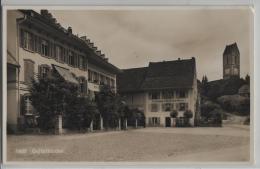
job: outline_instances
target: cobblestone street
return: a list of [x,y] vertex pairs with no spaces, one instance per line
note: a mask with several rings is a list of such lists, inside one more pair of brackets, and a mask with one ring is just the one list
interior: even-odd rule
[[8,161],[85,161],[98,162],[109,161],[118,162],[163,161],[194,161],[198,162],[205,161],[224,161],[228,162],[237,161],[249,161],[250,154],[249,147],[249,127],[226,127],[220,128],[148,128],[133,130],[96,133],[86,134],[50,135],[11,135],[7,137],[8,141],[7,153]]

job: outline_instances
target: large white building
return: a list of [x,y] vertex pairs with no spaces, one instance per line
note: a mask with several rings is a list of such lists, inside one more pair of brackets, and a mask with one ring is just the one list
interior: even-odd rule
[[127,104],[132,108],[137,108],[144,112],[147,126],[163,126],[167,127],[174,126],[174,120],[169,114],[175,109],[178,113],[177,121],[182,121],[186,110],[192,110],[193,116],[190,120],[191,125],[193,125],[200,115],[199,110],[199,106],[200,102],[197,83],[196,66],[195,58],[191,58],[193,59],[168,61],[150,63],[148,67],[128,69],[122,70],[122,73],[118,75],[117,82],[118,91],[124,98]]
[[35,113],[31,103],[30,95],[28,86],[32,77],[36,75],[45,76],[52,69],[58,72],[65,80],[78,85],[82,95],[90,94],[90,95],[94,96],[94,92],[98,92],[100,88],[100,85],[107,84],[116,90],[116,75],[119,71],[119,69],[108,62],[108,58],[98,50],[90,40],[86,36],[80,37],[73,34],[71,26],[67,29],[63,28],[47,10],[41,10],[41,14],[31,10],[9,10],[7,13],[7,93],[8,97],[7,104],[7,126],[9,130],[16,131],[27,120],[33,119]]

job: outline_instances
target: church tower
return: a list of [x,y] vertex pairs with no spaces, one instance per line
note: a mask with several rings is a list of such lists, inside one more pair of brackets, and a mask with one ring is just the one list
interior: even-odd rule
[[238,47],[236,43],[232,43],[234,44],[227,45],[225,48],[223,55],[223,79],[227,79],[234,76],[240,77],[240,53]]

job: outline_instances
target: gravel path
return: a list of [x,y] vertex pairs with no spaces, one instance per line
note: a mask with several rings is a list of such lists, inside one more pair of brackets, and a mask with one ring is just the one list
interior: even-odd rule
[[228,161],[249,161],[249,129],[242,130],[238,128],[226,127],[221,128],[149,128],[133,130],[85,134],[75,134],[55,136],[56,135],[12,135],[8,136],[7,161],[78,161],[101,162],[118,162],[123,161],[132,162],[167,161]]

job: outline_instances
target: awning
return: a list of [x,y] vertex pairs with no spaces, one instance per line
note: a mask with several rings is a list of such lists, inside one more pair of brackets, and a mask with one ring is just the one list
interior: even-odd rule
[[7,50],[7,63],[13,65],[17,67],[21,67],[20,66],[16,59],[11,53],[11,52]]
[[56,71],[57,69],[57,71],[60,75],[60,76],[64,78],[64,80],[65,80],[72,83],[79,84],[79,82],[77,80],[68,69],[63,68],[55,65],[53,65],[55,69]]

